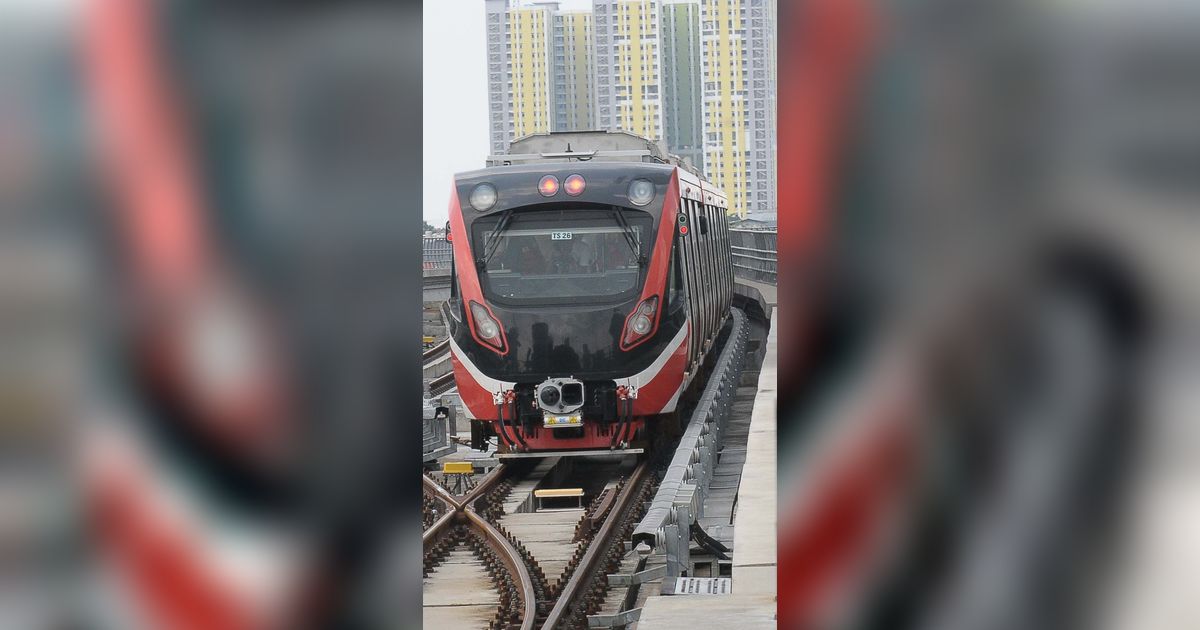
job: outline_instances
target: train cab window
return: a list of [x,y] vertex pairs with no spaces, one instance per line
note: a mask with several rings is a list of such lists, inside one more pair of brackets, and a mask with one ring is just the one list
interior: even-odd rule
[[494,230],[495,224],[476,226],[473,248],[477,260],[486,260],[480,283],[487,298],[515,302],[571,301],[612,299],[631,293],[640,286],[643,268],[639,261],[648,255],[647,236],[651,227],[650,216],[644,212],[624,211],[624,222],[618,222],[613,213],[548,211],[515,214],[507,227],[497,234]]

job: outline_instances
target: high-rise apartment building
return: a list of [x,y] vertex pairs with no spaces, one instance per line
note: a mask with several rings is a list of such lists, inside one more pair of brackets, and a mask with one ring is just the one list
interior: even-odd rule
[[493,152],[504,153],[510,140],[531,134],[550,131],[557,118],[553,37],[557,4],[553,3],[524,6],[508,6],[504,0],[486,0],[488,50],[490,135]]
[[508,11],[509,33],[508,52],[511,60],[513,133],[514,138],[550,131],[554,120],[555,104],[555,92],[552,87],[554,68],[551,43],[553,26],[553,11],[557,5],[539,5],[513,8]]
[[777,7],[775,0],[745,0],[748,11],[744,24],[746,46],[745,61],[747,142],[749,154],[746,165],[747,179],[745,207],[750,213],[766,217],[777,213],[777,77],[776,73]]
[[561,11],[559,2],[516,2],[509,0],[486,0],[490,150],[496,154],[505,153],[512,140],[535,133],[590,129],[595,128],[592,66],[593,44],[592,14],[586,10]]
[[741,32],[741,0],[703,0],[702,38],[704,47],[703,58],[705,152],[706,175],[724,189],[729,199],[731,212],[742,214],[746,181],[745,166],[745,109],[742,71],[743,67],[744,39]]
[[731,211],[743,217],[749,212],[775,212],[775,0],[703,0],[702,33],[704,44],[703,65],[705,149],[706,174],[729,194]]
[[592,14],[588,11],[561,11],[554,15],[553,46],[555,70],[555,131],[573,131],[590,130],[595,127],[593,115],[592,65],[593,37]]
[[661,74],[659,4],[658,0],[593,0],[595,101],[596,122],[599,129],[627,131],[654,140],[663,138],[663,110]]
[[511,66],[509,17],[507,0],[485,0],[485,17],[488,87],[489,145],[490,153],[501,154],[507,152],[509,143],[513,139],[514,127],[512,88],[513,84],[512,79],[513,74]]
[[776,0],[591,0],[591,10],[561,10],[561,3],[514,0],[485,0],[487,13],[489,113],[492,154],[506,153],[510,141],[533,133],[595,129],[627,131],[654,140],[664,140],[671,152],[688,158],[729,195],[731,212],[740,215],[776,212]]
[[699,169],[704,169],[704,147],[701,20],[700,0],[667,0],[662,6],[661,42],[665,136],[670,152],[686,158]]

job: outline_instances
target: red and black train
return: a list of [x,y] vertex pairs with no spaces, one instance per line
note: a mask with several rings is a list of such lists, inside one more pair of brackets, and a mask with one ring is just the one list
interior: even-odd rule
[[448,237],[453,243],[454,280],[451,299],[442,307],[448,324],[455,379],[477,448],[495,435],[502,453],[624,449],[637,444],[659,415],[672,413],[729,315],[733,286],[725,193],[683,166],[656,161],[606,161],[601,153],[587,159],[547,159],[528,164],[497,166],[457,175],[452,194]]

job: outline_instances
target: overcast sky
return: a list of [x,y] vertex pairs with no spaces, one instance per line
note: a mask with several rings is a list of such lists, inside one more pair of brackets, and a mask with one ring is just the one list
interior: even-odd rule
[[426,0],[423,4],[423,213],[426,220],[437,227],[445,223],[453,173],[482,167],[488,151],[485,21],[483,0]]
[[[426,0],[423,4],[423,207],[424,218],[436,227],[446,222],[450,188],[454,173],[483,167],[489,150],[487,111],[485,18],[485,0]],[[562,8],[575,9],[591,8],[591,0],[569,0],[561,2]]]

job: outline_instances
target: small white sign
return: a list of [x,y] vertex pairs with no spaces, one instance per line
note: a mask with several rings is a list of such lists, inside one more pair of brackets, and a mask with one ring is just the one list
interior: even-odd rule
[[582,426],[582,418],[580,414],[566,415],[559,415],[546,413],[544,416],[544,427],[552,428],[561,427],[577,427]]
[[572,232],[552,232],[551,235],[552,240],[572,240],[573,236]]
[[676,579],[675,595],[726,595],[732,593],[732,579],[728,577],[680,577]]

